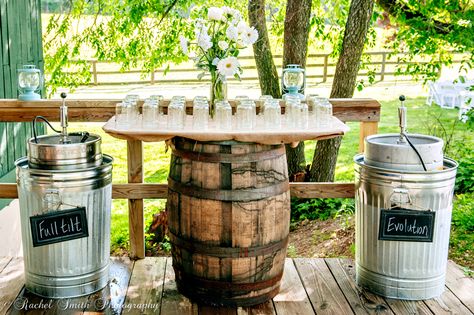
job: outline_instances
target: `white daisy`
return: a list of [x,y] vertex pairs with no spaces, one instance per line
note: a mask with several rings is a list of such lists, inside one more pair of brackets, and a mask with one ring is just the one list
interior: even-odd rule
[[226,35],[230,41],[235,41],[235,43],[238,39],[238,32],[236,27],[232,25],[230,25],[226,30]]
[[180,45],[182,50],[185,55],[188,55],[188,40],[182,35],[180,35],[179,39],[180,41]]
[[224,6],[220,9],[222,9],[222,20],[227,21],[232,21],[234,18],[234,14],[235,10],[227,6]]
[[250,45],[255,43],[257,41],[258,37],[258,31],[253,27],[247,27],[247,29],[241,34],[242,36],[243,43],[246,45]]
[[226,41],[219,41],[218,44],[219,48],[224,51],[228,49],[229,45]]
[[236,57],[231,56],[220,60],[217,65],[217,67],[219,74],[225,77],[232,76],[233,76],[238,73],[240,65]]
[[223,18],[223,11],[221,8],[215,7],[210,7],[208,10],[208,19],[210,20],[221,21]]

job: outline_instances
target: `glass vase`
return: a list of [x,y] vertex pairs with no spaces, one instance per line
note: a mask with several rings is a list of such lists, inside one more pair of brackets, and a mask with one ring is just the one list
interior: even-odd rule
[[211,72],[211,83],[210,98],[209,111],[211,118],[213,118],[215,114],[215,104],[219,101],[227,100],[227,84],[225,78],[223,78],[216,72]]

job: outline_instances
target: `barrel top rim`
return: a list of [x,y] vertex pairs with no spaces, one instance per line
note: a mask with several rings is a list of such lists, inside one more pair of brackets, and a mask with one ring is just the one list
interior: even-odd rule
[[[409,147],[408,144],[390,143],[376,142],[371,140],[387,138],[400,138],[400,133],[390,133],[386,134],[378,134],[367,136],[365,139],[365,143],[369,145],[375,146],[392,147],[396,146],[397,147]],[[432,140],[432,143],[420,144],[415,145],[434,145],[439,144],[444,145],[443,139],[434,136],[419,134],[406,134],[412,139],[423,139]]]
[[112,156],[106,154],[102,154],[102,163],[99,165],[81,168],[71,169],[51,169],[33,168],[29,167],[29,161],[27,156],[23,156],[15,161],[15,165],[17,168],[26,169],[36,172],[45,172],[59,174],[63,174],[79,172],[84,172],[96,170],[102,168],[112,167],[114,159]]
[[[42,143],[40,142],[36,143],[34,139],[36,138],[32,137],[28,140],[28,146],[47,147],[55,148],[60,147],[66,147],[64,148],[79,146],[84,145],[84,146],[96,144],[96,143],[101,142],[101,136],[96,134],[90,133],[87,138],[85,142],[78,142],[65,144],[57,143]],[[45,135],[37,136],[38,140],[42,139],[51,138],[59,138],[62,136],[59,134],[49,134]],[[77,132],[73,132],[68,134],[71,136],[78,136],[80,135],[75,133]]]
[[441,170],[421,171],[404,170],[400,170],[384,168],[368,165],[364,161],[364,153],[356,154],[353,159],[355,163],[359,166],[361,166],[377,171],[387,172],[399,174],[408,174],[425,175],[429,174],[433,175],[437,174],[448,173],[456,170],[459,164],[453,159],[446,157],[443,158],[443,166],[446,167]]

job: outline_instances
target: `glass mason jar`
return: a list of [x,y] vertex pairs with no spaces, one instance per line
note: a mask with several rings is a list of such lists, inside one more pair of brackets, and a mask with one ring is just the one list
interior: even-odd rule
[[216,124],[217,128],[221,130],[230,130],[232,127],[232,109],[228,101],[218,101],[216,104],[215,112],[215,116]]

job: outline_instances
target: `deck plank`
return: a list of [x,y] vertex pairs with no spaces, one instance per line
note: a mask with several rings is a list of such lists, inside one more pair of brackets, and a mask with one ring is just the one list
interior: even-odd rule
[[22,301],[29,303],[25,305],[39,306],[39,309],[31,309],[26,313],[31,314],[36,314],[47,315],[52,314],[71,315],[76,314],[107,313],[120,314],[120,308],[124,301],[133,263],[128,257],[112,257],[110,268],[110,283],[103,289],[90,295],[81,297],[58,299],[50,299],[37,296],[23,288],[17,297],[17,304],[12,306],[8,311],[9,315],[23,314],[26,310],[19,306]]
[[474,314],[464,305],[463,305],[461,301],[446,287],[445,291],[440,297],[424,301],[424,302],[430,309],[434,314],[439,315],[464,314]]
[[474,279],[467,277],[461,269],[452,261],[448,261],[446,281],[446,285],[463,304],[474,314]]
[[276,313],[281,315],[290,314],[298,315],[315,314],[297,271],[292,259],[287,258],[285,262],[284,272],[281,285],[280,292],[273,298]]
[[402,300],[392,299],[386,298],[385,300],[391,309],[395,314],[402,315],[408,314],[427,315],[432,315],[433,313],[423,301],[414,301]]
[[12,259],[12,257],[0,257],[0,275],[4,269],[9,263]]
[[172,260],[169,256],[166,260],[165,273],[163,292],[162,300],[161,305],[161,314],[166,315],[198,315],[198,305],[192,302],[187,298],[178,292],[176,283],[175,278],[175,274],[172,265]]
[[134,265],[126,298],[125,303],[128,308],[126,314],[160,314],[160,308],[162,296],[166,259],[165,257],[147,257],[141,260],[137,260]]
[[333,314],[337,315],[342,314],[353,314],[353,312],[342,292],[323,259],[298,258],[294,260],[297,269],[310,300],[317,314]]
[[128,257],[111,257],[111,261],[109,275],[109,284],[103,289],[93,294],[88,297],[87,304],[84,310],[84,314],[101,313],[105,313],[120,314],[124,309],[124,313],[127,313],[128,309],[124,308],[125,299],[134,264]]
[[365,290],[359,288],[355,283],[355,271],[353,265],[353,261],[349,259],[344,259],[330,258],[325,260],[335,279],[351,306],[352,309],[355,314],[394,314],[382,298],[376,295],[370,293]]
[[276,315],[276,314],[272,300],[252,307],[239,307],[237,310],[237,314],[240,315]]
[[0,314],[4,315],[7,311],[13,304],[18,294],[22,288],[24,284],[24,267],[22,258],[12,258],[9,262],[4,268],[0,275]]

